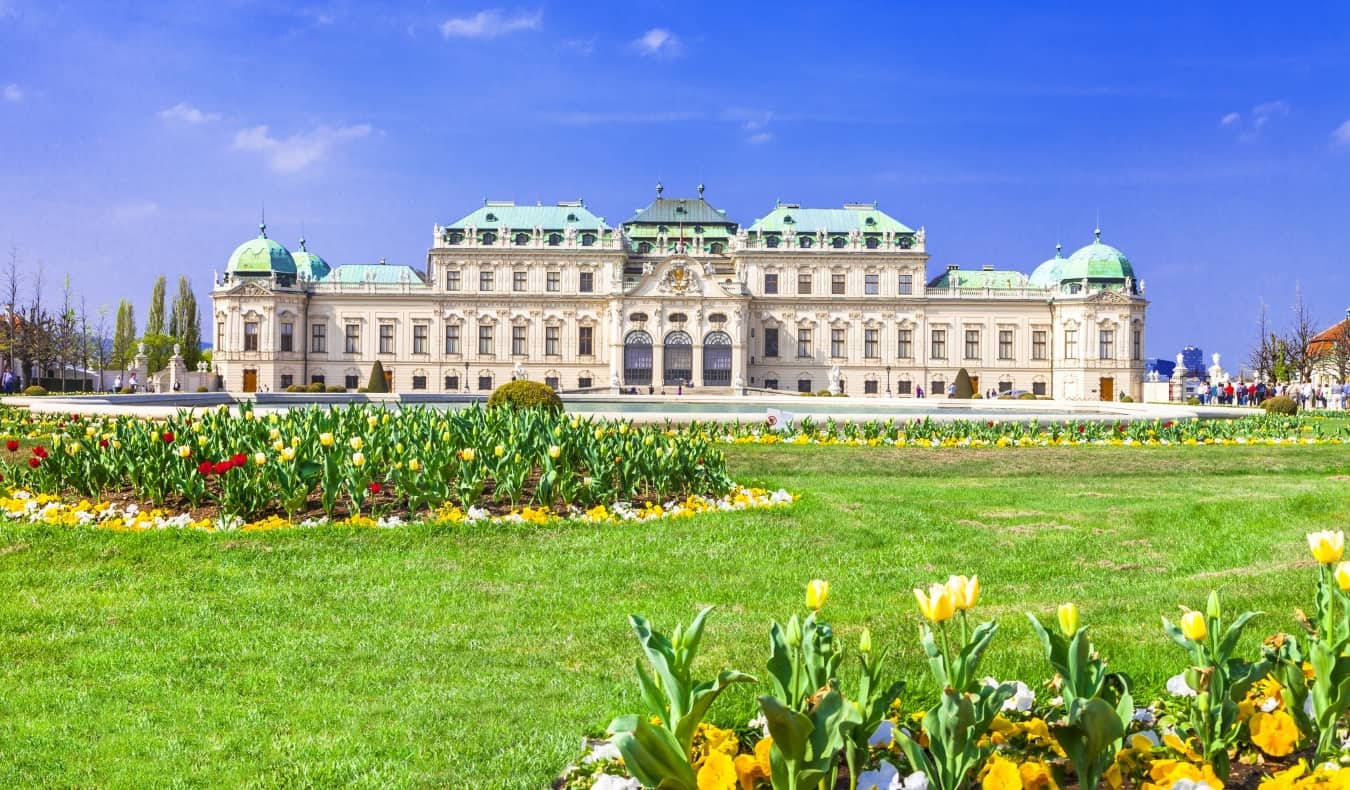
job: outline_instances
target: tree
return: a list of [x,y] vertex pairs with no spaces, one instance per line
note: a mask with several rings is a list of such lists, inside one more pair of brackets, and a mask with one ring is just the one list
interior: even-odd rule
[[164,334],[165,328],[165,293],[166,283],[164,275],[160,275],[156,280],[152,289],[152,294],[146,321],[145,335],[155,335]]
[[96,310],[97,320],[93,327],[94,335],[92,339],[91,350],[97,363],[98,374],[97,389],[101,390],[104,386],[104,371],[109,362],[109,347],[107,343],[108,331],[108,317],[109,309],[107,305],[102,305]]
[[974,389],[969,374],[965,368],[961,368],[958,372],[954,382],[955,390],[954,398],[961,399],[971,399],[974,393]]
[[382,364],[380,360],[376,360],[372,368],[367,388],[367,392],[372,393],[386,393],[389,391],[387,382]]
[[1290,368],[1298,374],[1300,382],[1311,382],[1313,365],[1315,361],[1311,353],[1310,345],[1312,340],[1318,333],[1317,325],[1306,305],[1302,296],[1301,284],[1296,283],[1295,303],[1293,307],[1293,315],[1290,327],[1285,337],[1285,350]]
[[134,358],[134,350],[137,334],[134,313],[134,307],[128,299],[121,299],[118,306],[113,337],[111,360],[111,365],[119,370],[125,370],[132,365]]
[[19,317],[20,280],[17,247],[11,247],[8,263],[4,271],[3,285],[0,290],[5,302],[5,328],[3,341],[6,358],[4,366],[14,371],[16,375],[20,372],[20,341],[21,323]]
[[1258,342],[1249,354],[1248,364],[1255,372],[1256,377],[1263,381],[1269,381],[1273,365],[1274,347],[1273,343],[1274,339],[1269,326],[1267,306],[1263,298],[1260,303],[1260,308],[1258,320]]
[[170,312],[168,333],[181,348],[181,353],[186,367],[190,370],[194,369],[200,359],[201,351],[201,341],[200,318],[195,296],[187,276],[183,276],[179,279],[177,292],[173,299]]

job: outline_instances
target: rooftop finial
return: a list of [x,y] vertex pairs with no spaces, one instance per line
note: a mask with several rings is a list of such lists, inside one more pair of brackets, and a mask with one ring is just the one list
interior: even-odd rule
[[697,187],[697,191],[700,197],[701,198],[705,190],[705,185],[700,182]]
[[302,234],[299,240],[299,244],[302,251],[307,251],[306,244],[306,240]]
[[1100,217],[1100,212],[1098,209],[1097,216],[1096,226],[1094,231],[1096,242],[1100,243],[1101,236]]
[[260,219],[260,223],[259,227],[260,233],[260,238],[266,238],[265,203],[261,204]]
[[663,187],[662,183],[658,180],[656,187],[656,193],[659,198],[663,192]]
[[1062,257],[1062,243],[1057,242],[1055,249],[1056,249],[1056,257]]

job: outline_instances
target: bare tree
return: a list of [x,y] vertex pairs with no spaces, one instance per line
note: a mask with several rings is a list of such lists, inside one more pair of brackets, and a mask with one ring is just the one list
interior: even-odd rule
[[1310,346],[1313,338],[1320,332],[1302,296],[1301,284],[1296,283],[1296,291],[1291,324],[1285,338],[1290,367],[1299,374],[1299,381],[1306,382],[1311,381],[1314,361]]
[[19,376],[20,342],[19,301],[21,286],[21,281],[19,272],[17,247],[11,246],[8,262],[3,272],[3,285],[0,285],[0,293],[5,300],[4,352],[7,358],[6,365],[15,376]]
[[109,317],[110,309],[108,305],[101,305],[96,310],[97,319],[93,327],[94,336],[91,340],[90,346],[98,369],[97,389],[102,390],[104,385],[104,378],[105,368],[109,360],[107,337],[109,330]]
[[1264,299],[1261,299],[1258,320],[1258,334],[1257,343],[1250,352],[1248,359],[1248,364],[1255,372],[1258,379],[1266,381],[1270,380],[1269,376],[1272,371],[1274,350],[1273,345],[1274,339],[1270,330],[1268,316],[1268,309]]

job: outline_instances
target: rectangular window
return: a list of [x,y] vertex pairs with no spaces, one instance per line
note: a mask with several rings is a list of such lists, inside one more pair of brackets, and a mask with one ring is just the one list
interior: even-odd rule
[[589,356],[593,355],[593,327],[587,326],[578,327],[578,356]]
[[964,335],[964,358],[968,360],[976,360],[980,358],[980,331],[976,330],[966,329]]
[[808,378],[804,379],[799,379],[797,382],[797,391],[800,393],[808,393],[812,392],[812,380]]
[[560,356],[560,328],[556,326],[545,326],[545,356]]
[[479,285],[479,291],[492,291],[494,287],[494,273],[490,270],[480,270]]
[[933,379],[930,383],[928,394],[934,396],[941,396],[946,394],[946,385],[944,379]]
[[779,275],[776,273],[764,273],[764,294],[778,294],[779,290],[779,283],[778,279]]
[[1032,394],[1038,397],[1046,396],[1046,383],[1038,381],[1039,382],[1033,382],[1032,387]]
[[217,323],[214,341],[216,348],[223,348],[225,344],[224,342],[225,336],[225,325],[224,321],[218,321]]
[[294,324],[291,322],[283,322],[280,324],[279,343],[279,351],[284,352],[290,352],[294,350]]
[[1132,360],[1137,361],[1141,359],[1142,349],[1142,334],[1140,329],[1134,329],[1132,332]]
[[879,274],[865,274],[865,295],[879,295]]
[[1114,359],[1115,355],[1114,348],[1114,330],[1103,329],[1099,331],[1099,359],[1106,360]]
[[799,329],[797,333],[797,357],[802,358],[808,358],[812,356],[812,331],[809,329]]
[[864,356],[867,358],[880,358],[879,345],[879,330],[875,329],[864,329]]
[[897,331],[897,357],[904,359],[913,359],[913,329],[902,328]]
[[798,279],[797,292],[799,295],[806,294],[810,294],[812,290],[812,276],[810,272],[798,272]]
[[414,375],[412,378],[412,390],[423,390],[427,389],[427,377],[424,375]]
[[355,389],[359,388],[358,375],[345,375],[344,385],[346,389]]
[[1000,381],[998,385],[998,392],[1001,394],[1010,393],[1013,389],[1013,381]]
[[414,324],[413,329],[413,354],[428,354],[429,326],[426,324]]
[[556,292],[560,291],[560,278],[561,276],[559,271],[548,271],[546,274],[546,291],[551,292]]
[[291,374],[282,374],[280,377],[280,388],[285,389],[293,385],[294,381],[294,376]]
[[1000,329],[998,333],[999,345],[999,360],[1012,360],[1014,355],[1013,346],[1013,330],[1005,329]]
[[579,273],[579,292],[584,293],[592,293],[594,290],[594,272],[583,271]]
[[313,324],[311,327],[311,353],[326,353],[326,324]]
[[906,378],[897,382],[897,394],[902,395],[912,395],[912,382]]
[[779,383],[777,379],[765,379],[764,384],[765,389],[773,390],[777,390],[779,387]]
[[763,356],[767,358],[777,358],[779,355],[779,341],[778,330],[776,327],[764,328],[764,337]]
[[258,351],[259,345],[259,323],[251,321],[244,324],[244,351]]
[[845,356],[845,329],[831,329],[831,356],[835,358],[841,358]]
[[878,381],[874,380],[864,380],[864,394],[878,394]]
[[558,377],[554,376],[546,376],[544,380],[545,385],[556,391],[559,389],[560,382]]
[[344,353],[352,354],[359,353],[360,341],[360,324],[349,323],[345,325]]
[[527,327],[512,325],[512,349],[511,353],[518,356],[527,354]]
[[1048,333],[1044,330],[1037,330],[1032,332],[1032,360],[1045,360],[1047,357],[1047,339]]
[[934,359],[946,359],[947,355],[946,340],[946,329],[933,329],[931,333],[931,342],[930,357]]
[[394,324],[382,323],[379,327],[379,344],[378,353],[383,354],[393,354],[395,346],[394,331]]
[[492,355],[494,352],[494,328],[491,324],[479,325],[478,342],[478,353],[481,355]]
[[898,277],[898,293],[901,295],[909,295],[913,293],[913,274],[900,274]]
[[518,270],[513,272],[512,285],[513,292],[522,292],[526,290],[527,282],[527,272]]
[[582,389],[593,387],[593,381],[591,377],[587,376],[578,376],[578,387]]
[[458,375],[446,375],[444,378],[444,390],[449,391],[458,391],[460,385]]
[[492,375],[480,375],[478,378],[478,389],[481,391],[489,391],[493,389],[492,382]]
[[457,291],[461,290],[461,278],[462,274],[460,269],[448,269],[446,272],[446,291]]
[[1077,331],[1074,329],[1066,329],[1064,333],[1064,357],[1067,359],[1074,359],[1078,357],[1077,342]]
[[844,295],[846,288],[845,273],[831,273],[831,291],[832,295]]
[[311,383],[320,385],[325,384],[325,376],[321,374],[315,374],[311,376]]
[[456,324],[452,324],[445,327],[445,354],[460,354],[460,325]]

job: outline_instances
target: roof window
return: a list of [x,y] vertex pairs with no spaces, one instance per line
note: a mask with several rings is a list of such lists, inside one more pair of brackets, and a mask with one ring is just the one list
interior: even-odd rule
[[489,222],[493,222],[497,221],[497,217],[494,213],[488,212],[485,217],[485,220]]
[[875,218],[870,216],[864,219],[867,226],[875,226],[876,222]]
[[577,215],[573,213],[568,213],[566,220],[569,222],[574,222],[578,221]]
[[783,220],[782,220],[784,224],[794,224],[795,222],[794,218],[789,214],[784,216]]

